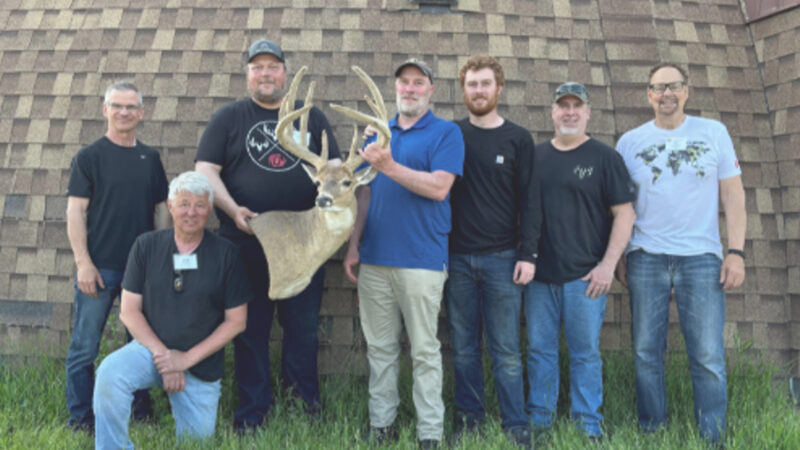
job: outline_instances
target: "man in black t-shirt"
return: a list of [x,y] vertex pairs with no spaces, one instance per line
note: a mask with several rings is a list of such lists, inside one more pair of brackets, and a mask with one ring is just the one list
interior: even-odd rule
[[457,122],[464,136],[465,148],[464,176],[456,181],[451,192],[452,230],[450,237],[450,269],[445,291],[455,374],[455,399],[456,407],[453,442],[459,441],[464,432],[472,431],[485,420],[485,407],[481,351],[482,325],[486,335],[486,346],[491,359],[503,429],[515,444],[528,448],[531,444],[530,427],[525,413],[523,378],[519,342],[522,289],[534,277],[541,217],[538,180],[534,166],[534,143],[528,131],[498,115],[497,103],[504,84],[503,68],[492,56],[480,55],[469,58],[460,70],[459,76],[469,117]]
[[[114,300],[120,292],[120,285],[128,253],[134,241],[140,233],[169,225],[165,201],[167,194],[167,181],[158,151],[136,140],[137,125],[144,115],[141,94],[133,83],[119,82],[111,85],[106,91],[103,106],[103,114],[108,123],[105,136],[78,151],[72,162],[67,193],[67,232],[77,268],[75,287],[75,306],[74,327],[66,360],[66,400],[70,416],[68,424],[74,429],[92,430],[94,426],[94,417],[91,404],[94,381],[94,361],[97,356],[102,333]],[[150,400],[145,391],[137,392],[133,416],[139,420],[150,415]]]
[[213,202],[213,190],[206,176],[196,172],[184,172],[170,183],[168,206],[175,228],[150,232],[140,236],[132,247],[124,274],[120,317],[135,339],[105,358],[99,367],[93,405],[96,412],[96,449],[134,448],[128,437],[128,421],[130,414],[130,399],[134,390],[162,386],[168,394],[178,438],[206,438],[213,435],[224,367],[224,346],[246,327],[247,303],[252,297],[237,248],[226,240],[204,230]]
[[590,115],[589,94],[582,84],[570,82],[560,85],[555,92],[551,113],[555,129],[555,138],[536,147],[536,160],[541,176],[541,191],[543,219],[538,269],[532,282],[525,288],[525,307],[528,341],[528,373],[530,389],[527,401],[527,412],[535,429],[551,428],[555,416],[559,386],[559,339],[562,320],[570,359],[571,417],[585,434],[594,439],[602,437],[602,364],[599,346],[599,337],[605,313],[606,295],[611,285],[615,267],[629,239],[635,217],[632,205],[635,195],[635,189],[622,159],[614,149],[586,135],[586,128]]
[[[282,148],[275,135],[279,109],[284,99],[287,73],[283,52],[277,43],[262,38],[254,42],[248,49],[247,80],[250,97],[224,106],[214,113],[201,138],[196,157],[196,170],[209,178],[214,188],[216,213],[220,223],[219,233],[236,244],[241,252],[250,284],[254,293],[254,301],[250,304],[247,330],[235,339],[235,374],[239,397],[238,407],[234,413],[234,427],[239,432],[261,425],[273,402],[270,380],[269,339],[275,309],[283,331],[282,363],[281,370],[284,386],[302,399],[310,412],[317,415],[320,405],[317,364],[318,343],[317,332],[324,274],[320,267],[308,287],[298,295],[275,302],[268,297],[269,280],[266,258],[247,221],[257,214],[274,210],[306,210],[312,208],[316,194],[316,188],[301,166],[300,160]],[[331,127],[319,109],[312,107],[309,118],[307,142],[311,151],[320,155],[322,131],[326,131],[330,159],[339,159],[339,151]],[[303,102],[297,101],[293,108],[300,108]]]

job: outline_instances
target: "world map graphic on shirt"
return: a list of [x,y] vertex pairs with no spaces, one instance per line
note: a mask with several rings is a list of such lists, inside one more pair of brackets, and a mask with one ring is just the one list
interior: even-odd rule
[[[667,144],[655,144],[646,148],[640,152],[635,154],[635,158],[640,158],[646,166],[650,167],[653,177],[652,182],[655,184],[663,172],[666,167],[671,168],[673,175],[677,175],[683,167],[689,166],[695,169],[697,175],[701,177],[705,177],[705,170],[701,162],[701,156],[711,150],[706,142],[702,141],[688,141],[685,148],[670,150],[665,159],[661,157],[667,149]],[[664,164],[665,167],[660,167],[659,163]]]

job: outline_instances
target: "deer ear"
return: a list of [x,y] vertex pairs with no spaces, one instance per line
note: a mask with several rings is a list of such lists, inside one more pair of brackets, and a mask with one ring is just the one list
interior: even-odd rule
[[378,174],[378,170],[373,170],[372,166],[367,166],[367,167],[355,173],[356,183],[358,185],[365,185],[370,183]]
[[317,180],[317,169],[313,166],[301,163],[301,165],[313,182]]

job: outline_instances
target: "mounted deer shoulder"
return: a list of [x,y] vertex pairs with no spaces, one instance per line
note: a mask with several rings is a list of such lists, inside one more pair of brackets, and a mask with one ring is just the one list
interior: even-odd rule
[[[321,138],[322,144],[320,156],[309,150],[307,140],[307,128],[314,83],[310,84],[303,107],[293,111],[298,87],[308,67],[302,67],[293,80],[280,108],[276,134],[283,148],[308,164],[303,166],[311,179],[317,186],[318,193],[313,209],[299,212],[285,211],[273,211],[261,214],[250,221],[250,226],[263,248],[267,259],[270,281],[269,297],[274,300],[283,299],[296,295],[309,284],[314,274],[342,245],[349,237],[355,221],[357,206],[355,191],[357,186],[369,183],[378,173],[369,167],[356,171],[363,162],[358,149],[358,130],[355,124],[353,138],[347,159],[344,163],[331,164],[328,160],[328,141],[324,130]],[[378,130],[380,143],[385,146],[390,140],[391,136],[384,102],[375,84],[363,70],[353,65],[353,69],[368,87],[372,97],[365,96],[365,100],[376,116],[372,116],[338,105],[331,105],[332,108],[360,122],[371,125]],[[294,133],[293,122],[300,117],[300,134]],[[299,136],[299,141],[294,141],[294,136]]]

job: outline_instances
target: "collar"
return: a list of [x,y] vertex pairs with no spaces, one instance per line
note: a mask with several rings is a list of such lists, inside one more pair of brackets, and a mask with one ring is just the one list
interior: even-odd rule
[[393,129],[397,129],[401,131],[406,131],[418,128],[424,128],[433,121],[435,117],[430,108],[426,113],[410,127],[404,130],[400,128],[397,124],[398,113],[396,113],[393,119],[389,123],[389,127]]

